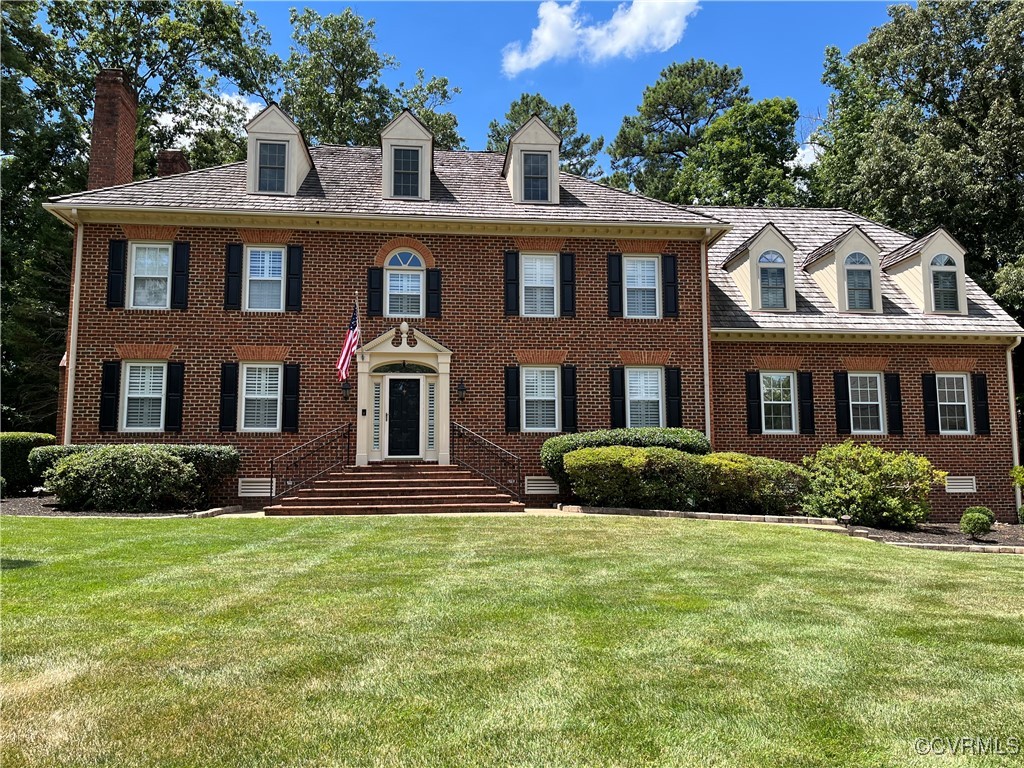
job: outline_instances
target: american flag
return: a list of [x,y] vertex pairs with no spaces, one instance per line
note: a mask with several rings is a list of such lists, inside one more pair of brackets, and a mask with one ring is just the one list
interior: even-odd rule
[[347,332],[341,352],[338,360],[336,366],[339,381],[347,379],[351,361],[359,344],[360,332],[358,314],[358,304],[354,306]]

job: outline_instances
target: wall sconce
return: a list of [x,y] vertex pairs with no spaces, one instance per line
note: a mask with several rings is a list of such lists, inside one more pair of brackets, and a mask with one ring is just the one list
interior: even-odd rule
[[456,389],[458,399],[460,402],[464,401],[466,396],[467,390],[464,379],[460,379],[460,380]]
[[351,383],[347,379],[342,383],[341,388],[344,400],[348,401],[350,398],[352,387]]

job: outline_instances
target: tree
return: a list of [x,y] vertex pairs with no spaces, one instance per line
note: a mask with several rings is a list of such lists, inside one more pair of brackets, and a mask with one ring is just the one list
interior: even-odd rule
[[597,156],[604,146],[603,136],[592,139],[590,135],[579,132],[576,111],[569,102],[559,107],[552,104],[539,93],[531,94],[523,93],[518,100],[512,102],[502,123],[495,119],[490,122],[486,151],[503,153],[507,151],[509,137],[534,115],[538,115],[562,140],[560,152],[560,169],[590,179],[598,178],[604,173],[597,164]]
[[410,109],[432,133],[434,142],[438,148],[452,150],[465,148],[465,141],[458,131],[458,120],[452,112],[439,112],[438,108],[450,102],[453,97],[462,91],[456,87],[449,87],[449,78],[433,76],[429,81],[424,81],[424,70],[420,69],[416,74],[416,81],[412,86],[406,87],[403,81],[396,89],[397,104],[392,109],[396,113],[402,109]]
[[696,147],[709,124],[726,110],[736,105],[749,102],[748,88],[742,85],[742,70],[699,59],[692,59],[682,63],[674,63],[664,70],[655,84],[646,88],[637,115],[625,117],[619,132],[609,149],[613,167],[616,171],[615,186],[622,186],[627,182],[643,194],[668,200],[675,185],[675,177],[689,153]]

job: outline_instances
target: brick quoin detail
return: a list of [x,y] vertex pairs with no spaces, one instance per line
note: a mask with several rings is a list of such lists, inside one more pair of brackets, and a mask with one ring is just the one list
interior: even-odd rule
[[804,359],[800,356],[790,355],[755,355],[751,358],[754,368],[760,370],[800,370]]
[[974,358],[958,357],[932,357],[928,359],[934,371],[943,372],[969,372],[974,371],[978,361]]
[[885,356],[851,355],[847,355],[842,358],[844,370],[853,371],[884,371],[888,370],[889,358]]
[[254,362],[281,362],[287,359],[290,351],[289,346],[234,345],[232,348],[236,357],[239,361]]
[[239,228],[237,231],[238,236],[242,243],[249,245],[260,244],[286,244],[290,242],[292,238],[292,230],[278,229],[267,229]]
[[175,344],[150,344],[127,343],[123,344],[115,344],[114,348],[118,358],[124,360],[167,360],[171,358],[176,348]]
[[390,239],[382,245],[374,260],[374,265],[378,267],[384,266],[385,260],[395,251],[402,248],[407,248],[415,251],[421,255],[427,268],[434,268],[436,265],[434,256],[429,247],[415,238],[407,236],[402,236]]
[[623,253],[648,254],[660,254],[666,252],[668,245],[668,241],[664,240],[628,239],[618,239],[616,243],[617,252]]
[[630,366],[663,366],[667,365],[672,355],[671,350],[619,350],[618,354],[622,364]]
[[174,240],[180,227],[172,225],[138,225],[122,224],[121,228],[126,239],[136,241],[170,241]]
[[524,251],[559,252],[564,249],[565,238],[557,237],[533,237],[522,236],[512,238],[517,250]]
[[568,355],[568,350],[515,350],[514,354],[517,361],[522,365],[560,365],[564,363]]

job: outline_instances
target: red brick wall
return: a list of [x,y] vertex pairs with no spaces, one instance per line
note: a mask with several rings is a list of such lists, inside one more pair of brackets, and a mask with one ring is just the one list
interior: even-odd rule
[[[956,521],[967,506],[979,504],[991,507],[999,519],[1008,522],[1016,520],[1014,494],[1009,474],[1013,459],[1005,347],[976,345],[966,346],[908,344],[724,342],[712,341],[713,444],[716,451],[739,451],[797,462],[823,445],[851,438],[869,440],[890,450],[909,450],[926,455],[936,467],[953,475],[975,475],[979,492],[972,494],[947,494],[943,489],[932,492],[933,520]],[[845,370],[843,356],[888,356],[887,371],[900,373],[904,428],[903,436],[839,436],[836,431],[833,371]],[[759,369],[755,356],[793,356],[796,369],[813,372],[816,435],[751,435],[747,434],[744,372]],[[925,435],[921,375],[935,371],[933,358],[967,358],[966,363],[973,361],[973,372],[987,374],[991,428],[991,436]]]
[[137,103],[124,71],[106,68],[97,75],[96,86],[96,95],[92,128],[89,173],[87,188],[91,190],[133,182]]

